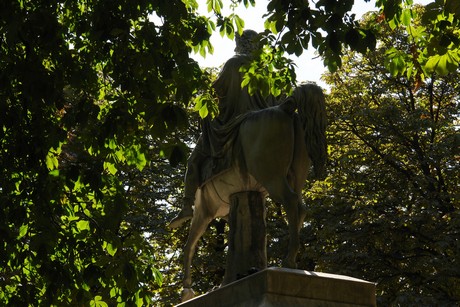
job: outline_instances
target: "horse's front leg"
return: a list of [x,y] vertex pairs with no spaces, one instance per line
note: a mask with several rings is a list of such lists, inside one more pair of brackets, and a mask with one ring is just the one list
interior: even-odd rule
[[203,213],[198,210],[195,210],[194,215],[192,219],[188,237],[184,250],[183,267],[184,271],[183,284],[183,288],[181,298],[182,302],[186,301],[194,297],[194,293],[192,289],[191,266],[193,256],[195,252],[197,243],[207,228],[211,220],[211,217],[205,217]]

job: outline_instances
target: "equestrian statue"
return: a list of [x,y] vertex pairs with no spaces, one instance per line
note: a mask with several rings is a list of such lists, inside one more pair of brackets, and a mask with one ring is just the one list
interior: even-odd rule
[[321,88],[314,84],[303,84],[295,88],[292,95],[283,99],[265,98],[258,92],[251,95],[246,87],[241,87],[242,77],[241,67],[252,60],[252,55],[260,46],[258,34],[251,30],[245,30],[242,35],[236,37],[236,55],[226,62],[213,86],[219,101],[219,113],[217,117],[204,121],[202,133],[187,163],[184,194],[181,211],[169,224],[169,228],[177,228],[191,218],[191,223],[188,238],[184,250],[183,268],[184,270],[182,302],[193,297],[191,271],[191,262],[198,241],[212,220],[219,217],[225,217],[230,213],[230,196],[243,191],[256,191],[283,205],[286,215],[290,234],[288,251],[282,266],[296,268],[296,258],[299,248],[299,235],[306,213],[306,208],[301,197],[311,166],[316,177],[324,177],[327,153],[326,142],[326,122],[325,99]]

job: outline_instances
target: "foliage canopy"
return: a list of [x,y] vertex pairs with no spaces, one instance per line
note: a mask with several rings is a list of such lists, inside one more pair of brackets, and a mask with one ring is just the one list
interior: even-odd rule
[[[460,246],[458,229],[460,207],[459,133],[458,123],[460,112],[459,69],[451,73],[429,69],[429,60],[423,45],[427,40],[413,34],[413,27],[423,27],[426,35],[436,30],[436,25],[425,24],[424,14],[431,13],[418,6],[413,11],[418,16],[410,24],[394,28],[391,24],[380,28],[378,47],[364,56],[351,51],[344,56],[344,65],[334,74],[324,77],[332,87],[329,99],[330,137],[330,175],[326,181],[318,184],[310,195],[322,194],[321,203],[313,211],[312,222],[317,241],[314,245],[318,266],[324,270],[349,274],[377,282],[379,304],[387,306],[428,305],[454,305],[460,301],[460,283],[458,267]],[[407,56],[398,71],[392,70],[392,64],[387,55],[395,53]],[[362,22],[374,24],[379,15],[369,14]]]

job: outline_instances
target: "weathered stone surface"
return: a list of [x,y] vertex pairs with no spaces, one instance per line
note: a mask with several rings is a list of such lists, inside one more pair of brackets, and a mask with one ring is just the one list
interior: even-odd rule
[[280,268],[269,268],[234,282],[208,293],[178,305],[182,307],[225,306],[233,307],[262,306],[272,307],[301,306],[342,307],[376,306],[375,284],[370,282],[346,276],[299,270]]

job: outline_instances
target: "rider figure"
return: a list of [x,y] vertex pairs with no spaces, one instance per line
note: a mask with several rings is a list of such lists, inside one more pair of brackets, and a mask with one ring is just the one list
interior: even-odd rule
[[236,42],[235,55],[226,62],[213,86],[218,97],[219,114],[214,120],[208,120],[205,118],[201,135],[187,162],[187,169],[185,177],[184,196],[182,202],[182,208],[178,215],[170,222],[169,227],[174,228],[179,226],[185,221],[189,219],[193,216],[193,207],[196,191],[201,183],[203,162],[210,157],[217,158],[221,158],[225,155],[223,146],[231,140],[234,134],[225,129],[236,119],[238,115],[244,114],[249,111],[262,109],[267,107],[267,102],[260,93],[250,95],[246,87],[242,88],[241,86],[243,75],[240,71],[240,67],[251,62],[253,55],[260,47],[259,35],[255,31],[249,30],[245,30],[241,36],[236,35]]

